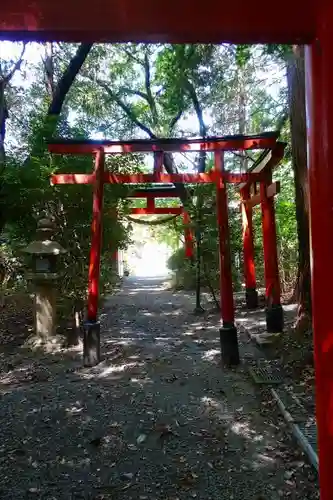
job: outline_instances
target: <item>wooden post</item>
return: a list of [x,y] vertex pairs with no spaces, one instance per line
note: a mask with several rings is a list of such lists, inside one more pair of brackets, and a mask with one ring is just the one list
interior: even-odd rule
[[278,261],[276,228],[274,202],[274,197],[267,197],[267,187],[271,182],[271,174],[269,174],[266,181],[260,182],[260,191],[262,218],[263,240],[265,278],[266,290],[266,320],[267,332],[272,333],[283,332],[283,309],[280,300],[280,287]]
[[[220,331],[221,348],[222,362],[228,366],[239,364],[239,354],[237,332],[234,322],[234,307],[232,277],[230,246],[230,241],[228,217],[227,187],[221,176],[217,180],[217,215],[219,234],[220,272],[220,293],[221,311],[222,327]],[[223,170],[223,157],[221,151],[215,151],[214,157],[215,159],[215,169],[218,173],[222,174]]]
[[100,324],[97,317],[98,311],[99,289],[100,262],[102,242],[102,227],[103,205],[104,177],[104,163],[105,159],[103,150],[99,150],[96,154],[95,161],[95,182],[93,188],[93,202],[92,225],[91,227],[92,235],[89,266],[88,287],[88,310],[84,333],[84,366],[94,366],[100,362]]
[[243,243],[244,274],[245,280],[246,304],[249,309],[254,309],[258,307],[258,294],[256,288],[255,262],[254,257],[253,233],[252,214],[252,207],[246,204],[246,202],[250,197],[250,187],[248,186],[241,191],[242,201],[241,205],[242,215]]
[[309,147],[308,166],[309,170],[311,262],[312,300],[312,314],[316,385],[316,414],[318,434],[320,500],[333,500],[333,476],[331,468],[331,462],[333,454],[333,339],[332,298],[329,290],[333,279],[333,170],[332,166],[333,150],[333,34],[331,27],[333,16],[333,2],[323,2],[318,6],[317,27],[317,37],[313,41],[311,46],[306,47],[306,84],[307,120]]
[[159,177],[163,172],[164,155],[163,151],[156,151],[154,154],[154,169],[153,171],[156,179],[157,181]]

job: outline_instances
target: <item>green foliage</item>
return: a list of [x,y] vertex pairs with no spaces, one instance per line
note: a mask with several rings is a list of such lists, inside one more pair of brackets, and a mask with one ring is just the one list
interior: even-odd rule
[[171,256],[168,261],[168,266],[171,271],[173,271],[173,285],[175,289],[181,289],[190,290],[194,288],[195,284],[195,274],[193,265],[190,260],[186,258],[184,248],[179,248]]
[[[84,300],[86,295],[88,267],[91,235],[92,193],[91,186],[73,185],[54,187],[50,186],[50,174],[56,172],[90,173],[93,167],[91,157],[83,156],[79,157],[55,155],[51,157],[47,152],[38,154],[29,162],[17,162],[9,156],[3,179],[3,200],[5,201],[7,218],[4,233],[6,240],[11,242],[11,247],[15,255],[20,256],[20,250],[35,237],[36,222],[42,215],[47,214],[53,218],[58,229],[56,240],[63,245],[68,253],[62,258],[61,267],[62,275],[60,297],[69,299],[71,303]],[[101,293],[109,290],[115,279],[115,270],[112,266],[112,254],[115,249],[126,246],[129,236],[123,224],[123,211],[121,197],[126,196],[128,188],[117,185],[105,187],[104,203],[103,242],[101,272]],[[140,165],[140,158],[133,156],[124,161],[124,157],[118,156],[108,160],[108,167],[113,170],[137,171]],[[59,134],[63,130],[74,136],[81,135],[73,128],[71,129],[65,121],[58,125]],[[111,212],[114,207],[119,207],[120,216],[117,221]],[[34,139],[39,140],[39,136],[35,134]]]
[[283,60],[285,60],[291,55],[292,49],[290,45],[280,44],[268,44],[264,46],[264,50],[267,54],[272,55],[279,58]]
[[236,52],[235,56],[237,65],[241,68],[244,68],[249,61],[251,57],[251,46],[247,45],[243,45],[241,44],[236,46]]

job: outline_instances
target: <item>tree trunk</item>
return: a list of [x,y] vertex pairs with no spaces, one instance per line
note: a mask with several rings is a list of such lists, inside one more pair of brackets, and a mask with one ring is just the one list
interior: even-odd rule
[[[246,109],[247,101],[246,96],[245,73],[245,68],[241,66],[238,70],[239,88],[239,92],[238,115],[238,132],[241,136],[245,134],[246,126]],[[240,159],[240,169],[241,173],[245,173],[247,170],[247,165],[248,161],[247,160],[246,151],[240,151],[241,158]]]
[[8,112],[6,104],[5,95],[5,83],[3,79],[0,83],[0,175],[2,174],[5,167],[5,143],[6,127],[6,123],[8,116]]
[[51,100],[53,98],[54,90],[54,61],[53,42],[46,42],[45,49],[44,65],[46,89]]
[[[204,198],[198,185],[197,201],[196,204],[196,228],[195,232],[196,246],[196,302],[195,311],[198,315],[204,311],[201,305],[201,275],[202,259],[201,254],[202,232],[201,228],[202,220],[202,209],[204,201]],[[202,108],[197,95],[194,85],[187,78],[185,86],[192,101],[194,109],[196,113],[199,125],[200,135],[202,139],[206,139],[207,133],[207,128],[204,121]],[[206,168],[206,151],[200,151],[198,161],[198,173],[204,173]]]
[[0,234],[1,234],[5,223],[5,219],[3,211],[1,208],[3,204],[1,199],[3,195],[2,196],[3,179],[3,175],[5,168],[6,161],[5,146],[6,124],[8,117],[8,112],[6,104],[5,95],[5,82],[0,80]]
[[311,324],[311,283],[310,260],[309,223],[309,201],[308,188],[307,155],[306,115],[305,100],[305,79],[304,48],[301,46],[294,46],[292,53],[287,62],[287,75],[291,134],[292,156],[295,184],[295,196],[298,242],[298,272],[297,281],[295,289],[295,297],[298,302],[298,313],[296,325],[296,330],[301,333],[308,329]]

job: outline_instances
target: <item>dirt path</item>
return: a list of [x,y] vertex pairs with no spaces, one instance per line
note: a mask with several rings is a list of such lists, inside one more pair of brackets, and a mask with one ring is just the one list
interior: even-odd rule
[[[129,279],[121,292],[107,301],[102,318],[104,362],[92,369],[81,368],[80,353],[75,351],[22,360],[22,355],[11,359],[0,379],[1,396],[0,415],[1,434],[0,455],[1,465],[0,498],[4,500],[32,498],[45,499],[181,500],[194,498],[205,500],[274,500],[280,498],[317,499],[315,478],[294,444],[288,441],[276,418],[252,385],[244,365],[233,371],[221,370],[220,361],[217,315],[196,318],[192,313],[194,300],[191,296],[164,290],[162,281]],[[251,344],[242,340],[241,353],[242,359],[253,356]]]

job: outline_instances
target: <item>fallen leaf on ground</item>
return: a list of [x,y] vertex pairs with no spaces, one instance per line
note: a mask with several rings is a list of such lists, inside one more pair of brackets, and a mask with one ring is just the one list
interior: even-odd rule
[[178,435],[171,429],[171,426],[166,424],[158,424],[155,429],[160,435],[160,439],[162,439],[168,436],[174,435]]
[[194,484],[198,477],[198,475],[192,472],[190,472],[184,476],[180,478],[179,483],[180,481],[181,486],[186,488],[190,487]]
[[147,438],[146,434],[140,434],[137,439],[137,443],[140,444],[144,442]]
[[130,488],[133,484],[134,483],[130,482],[128,483],[120,489],[122,490],[120,491],[124,491]]
[[134,475],[133,473],[125,473],[121,474],[121,479],[125,479],[129,480],[133,479]]
[[92,439],[89,444],[93,445],[91,446],[99,447],[101,445],[103,437],[102,439],[102,437],[99,437]]

